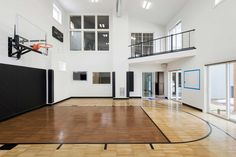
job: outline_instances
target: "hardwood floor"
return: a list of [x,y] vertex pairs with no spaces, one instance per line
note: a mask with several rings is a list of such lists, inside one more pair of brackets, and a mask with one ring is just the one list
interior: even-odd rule
[[135,143],[168,143],[169,141],[159,129],[144,112],[141,107],[125,106],[119,106],[113,107],[109,106],[103,107],[102,106],[98,107],[75,107],[56,106],[52,107],[45,107],[25,114],[0,123],[0,143],[4,144],[8,143],[35,144],[61,144],[59,143],[68,144],[91,144],[120,143],[124,144]]
[[[149,144],[108,144],[106,150],[104,150],[104,144],[65,144],[60,147],[56,144],[44,145],[46,144],[20,145],[9,151],[0,151],[0,156],[7,157],[17,156],[20,157],[55,157],[108,157],[173,157],[193,157],[197,156],[202,157],[234,157],[236,153],[236,140],[234,139],[236,136],[236,124],[213,116],[181,105],[172,101],[160,100],[142,100],[136,99],[119,101],[119,100],[114,101],[110,99],[73,99],[57,104],[58,107],[63,106],[138,106],[142,106],[145,111],[165,134],[169,138],[172,143],[168,144],[153,144],[154,149],[153,150]],[[229,133],[230,135],[226,134],[225,132]]]

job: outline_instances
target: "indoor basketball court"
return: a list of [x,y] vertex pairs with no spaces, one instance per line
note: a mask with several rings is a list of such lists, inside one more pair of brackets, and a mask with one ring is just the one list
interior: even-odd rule
[[236,152],[236,60],[235,51],[236,31],[235,12],[236,0],[230,0],[89,0],[9,0],[0,2],[0,157],[172,157],[234,157]]

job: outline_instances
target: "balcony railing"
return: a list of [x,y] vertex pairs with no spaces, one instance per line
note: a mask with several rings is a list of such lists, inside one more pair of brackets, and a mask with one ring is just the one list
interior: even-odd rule
[[129,59],[137,58],[142,57],[171,53],[190,50],[196,49],[194,45],[193,39],[193,35],[195,31],[195,29],[187,31],[162,37],[152,40],[139,43],[136,43],[129,46],[131,49],[131,56]]

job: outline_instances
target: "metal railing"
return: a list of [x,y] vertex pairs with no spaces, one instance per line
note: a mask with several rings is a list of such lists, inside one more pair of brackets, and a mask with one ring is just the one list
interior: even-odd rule
[[193,30],[190,30],[175,34],[173,34],[166,36],[154,39],[154,40],[147,41],[139,43],[136,43],[129,46],[131,50],[131,56],[129,59],[137,58],[142,57],[156,55],[171,53],[175,52],[184,51],[195,49],[196,49],[193,44],[194,44],[193,39],[193,34],[195,31],[195,29],[191,29]]

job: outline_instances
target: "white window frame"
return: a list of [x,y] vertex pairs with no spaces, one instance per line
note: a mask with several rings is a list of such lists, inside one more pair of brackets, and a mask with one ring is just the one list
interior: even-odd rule
[[[70,14],[70,18],[72,16],[81,16],[81,28],[79,29],[75,29],[69,28],[69,34],[73,31],[77,31],[81,32],[81,50],[75,51],[70,50],[70,52],[81,53],[97,53],[95,52],[104,53],[110,53],[111,51],[112,46],[111,43],[112,39],[111,32],[111,15],[109,14]],[[106,50],[98,50],[98,32],[108,32],[109,34],[109,50],[105,51]],[[95,50],[84,50],[84,32],[95,32]],[[97,24],[98,20],[98,16],[108,16],[109,18],[109,29],[98,29],[98,25]],[[95,29],[85,29],[84,26],[84,16],[95,16]],[[71,22],[69,17],[69,23]]]
[[62,24],[62,12],[56,4],[54,2],[53,7],[53,18],[60,24]]

